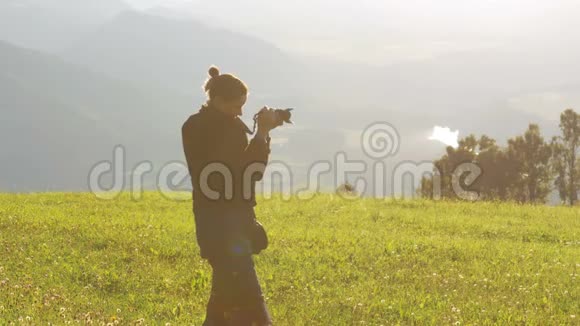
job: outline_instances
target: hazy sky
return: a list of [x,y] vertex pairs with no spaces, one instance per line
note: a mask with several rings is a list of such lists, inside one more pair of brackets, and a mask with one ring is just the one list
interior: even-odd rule
[[125,0],[129,3],[137,8],[143,9],[152,7],[160,5],[172,7],[173,6],[177,6],[181,5],[185,3],[190,3],[193,1],[189,0]]
[[[443,150],[436,141],[455,146],[458,138],[472,132],[489,134],[502,142],[524,130],[528,122],[539,122],[548,137],[556,130],[560,112],[569,107],[580,108],[580,0],[301,0],[283,1],[261,0],[119,0],[97,1],[59,0],[0,0],[0,38],[21,46],[61,55],[98,73],[142,85],[167,85],[168,97],[163,88],[151,103],[150,119],[159,119],[157,101],[162,98],[175,99],[171,114],[164,111],[159,123],[174,126],[191,104],[179,94],[189,91],[193,80],[200,99],[199,85],[206,76],[206,60],[216,58],[216,64],[252,78],[260,98],[299,108],[297,126],[302,121],[304,129],[281,135],[277,143],[296,148],[296,155],[311,159],[344,144],[349,149],[359,148],[360,129],[372,121],[392,121],[403,133],[407,158],[424,159],[438,156]],[[167,9],[154,11],[170,18],[187,16],[213,26],[258,37],[281,48],[282,54],[261,42],[229,33],[215,33],[219,40],[238,45],[240,40],[265,51],[264,67],[252,75],[255,67],[211,47],[198,56],[196,44],[186,44],[199,29],[199,24],[177,23],[170,19],[132,19],[135,15],[118,17],[112,24],[101,11],[117,14],[127,8],[119,1],[125,1],[142,10],[160,6]],[[85,111],[86,103],[94,103],[87,115],[91,122],[103,112],[102,120],[118,118],[97,106],[103,104],[82,92],[70,92],[70,86],[85,87],[76,81],[86,79],[85,73],[68,77],[71,68],[39,54],[38,62],[49,61],[46,68],[63,70],[63,84],[49,83],[55,100],[54,108],[62,104]],[[36,65],[24,61],[18,68],[22,86],[22,103],[36,99],[27,92],[38,92],[40,101],[44,103],[45,84],[28,86],[35,80]],[[99,88],[109,89],[114,96],[132,89],[89,74]],[[9,76],[8,91],[21,88],[6,71],[0,71],[0,77]],[[270,81],[276,68],[281,71],[281,87]],[[130,100],[126,113],[138,107],[141,113],[142,102]],[[96,30],[87,18],[107,27]],[[316,56],[324,60],[316,60],[286,53]],[[336,61],[356,61],[367,65],[350,65]],[[287,141],[298,134],[305,136],[297,142]],[[15,55],[14,62],[20,62],[29,56]],[[327,124],[329,111],[333,112],[333,124]],[[243,48],[242,57],[255,53]],[[286,77],[295,74],[300,84]],[[166,144],[176,144],[174,139],[165,138]],[[200,58],[200,63],[192,63],[191,58]],[[31,66],[30,75],[21,73]],[[150,135],[150,129],[142,129],[145,135]],[[110,140],[122,134],[112,133]],[[135,25],[140,33],[133,35]]]
[[190,0],[127,0],[142,9],[158,6],[171,7],[181,14],[188,13],[216,25],[261,37],[288,51],[325,56],[330,55],[352,61],[390,63],[405,60],[427,59],[445,53],[511,46],[515,42],[544,42],[548,39],[557,43],[574,44],[580,40],[580,1],[574,0],[401,0],[304,0],[284,1],[258,0],[214,0],[210,1]]
[[[288,52],[300,54],[375,65],[396,64],[401,62],[430,60],[448,56],[468,57],[473,54],[488,53],[519,55],[523,58],[542,62],[537,71],[565,62],[569,64],[576,60],[561,60],[566,57],[577,57],[580,52],[580,0],[358,0],[304,0],[282,1],[260,0],[214,0],[210,1],[192,0],[128,0],[143,9],[159,6],[170,7],[181,15],[189,13],[197,19],[216,26],[260,37]],[[573,91],[566,93],[549,89],[539,89],[535,92],[524,93],[509,99],[507,104],[510,108],[524,111],[550,119],[557,119],[560,108],[578,103],[580,96]],[[570,64],[568,71],[577,71],[578,64]]]

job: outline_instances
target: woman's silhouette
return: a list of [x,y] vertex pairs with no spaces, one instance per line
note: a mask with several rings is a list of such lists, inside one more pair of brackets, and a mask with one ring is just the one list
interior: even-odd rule
[[248,94],[248,88],[241,80],[230,74],[221,75],[216,67],[210,67],[209,76],[204,88],[208,96],[207,103],[203,105],[199,111],[189,117],[182,127],[182,141],[193,188],[193,210],[195,218],[197,241],[200,247],[201,256],[208,260],[213,270],[211,295],[207,306],[206,319],[203,325],[271,325],[271,319],[267,310],[251,256],[261,248],[254,248],[251,233],[252,228],[255,224],[255,182],[261,180],[270,152],[270,142],[269,131],[279,125],[272,109],[263,108],[257,122],[258,128],[252,140],[248,142],[247,134],[251,130],[239,119]]

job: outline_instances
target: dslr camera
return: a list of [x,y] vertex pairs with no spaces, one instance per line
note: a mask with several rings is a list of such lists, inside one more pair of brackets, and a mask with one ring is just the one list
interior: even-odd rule
[[[285,123],[292,124],[294,123],[291,120],[293,108],[289,108],[285,109],[274,109],[276,120],[276,124],[281,125]],[[251,133],[254,133],[256,129],[257,122],[260,116],[263,112],[264,111],[259,111],[261,112],[256,113],[253,118],[254,124],[254,131]]]

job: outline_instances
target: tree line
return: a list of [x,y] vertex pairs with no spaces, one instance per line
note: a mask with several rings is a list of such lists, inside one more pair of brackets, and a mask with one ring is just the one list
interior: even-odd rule
[[[560,116],[560,135],[548,140],[544,139],[537,124],[530,124],[524,134],[509,139],[506,146],[500,147],[495,140],[485,135],[478,138],[472,134],[460,140],[458,148],[446,147],[446,154],[434,162],[435,169],[432,176],[423,176],[418,192],[423,197],[432,199],[436,197],[454,199],[459,197],[454,188],[453,182],[459,183],[463,189],[477,193],[480,200],[516,201],[522,203],[546,203],[551,193],[557,191],[561,202],[572,206],[578,204],[578,194],[580,187],[580,115],[572,109],[567,109]],[[470,173],[463,173],[457,169],[464,163],[473,163],[480,168],[481,174],[474,180],[466,180]],[[440,186],[440,192],[435,192],[437,182]]]

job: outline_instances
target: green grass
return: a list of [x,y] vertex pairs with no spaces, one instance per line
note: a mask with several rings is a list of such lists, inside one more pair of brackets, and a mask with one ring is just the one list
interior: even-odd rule
[[[578,274],[580,263],[580,208],[529,206],[494,203],[458,203],[421,201],[365,200],[349,201],[330,195],[319,195],[308,201],[261,200],[256,213],[268,230],[271,241],[270,248],[255,258],[268,305],[277,325],[290,325],[489,324],[580,324],[580,304]],[[212,276],[208,264],[199,257],[190,202],[169,200],[154,192],[147,192],[141,201],[134,201],[126,194],[113,201],[97,200],[92,194],[56,194],[0,195],[0,323],[59,324],[92,321],[97,324],[117,321],[121,324],[141,323],[146,324],[201,325]]]

